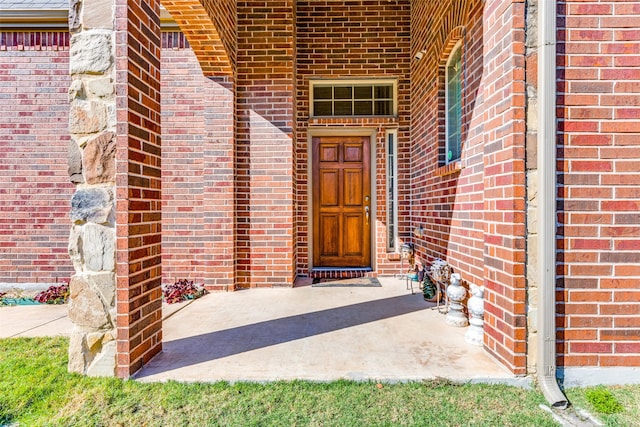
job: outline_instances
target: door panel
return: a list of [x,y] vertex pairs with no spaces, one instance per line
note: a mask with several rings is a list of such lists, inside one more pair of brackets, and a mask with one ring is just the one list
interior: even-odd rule
[[362,154],[363,150],[361,144],[344,144],[344,150],[345,154],[344,159],[345,162],[362,162]]
[[339,180],[338,172],[333,170],[328,170],[324,171],[320,171],[320,194],[321,205],[325,207],[336,207],[338,204],[339,188],[338,190]]
[[362,170],[346,169],[344,171],[344,203],[345,207],[354,207],[363,206],[363,191],[362,186],[363,182]]
[[[338,235],[339,227],[339,219],[337,214],[322,214],[320,218],[320,230],[323,235],[332,236]],[[337,239],[323,239],[321,251],[325,256],[339,256],[338,241]]]
[[359,241],[359,234],[363,227],[363,215],[359,214],[346,214],[344,217],[345,234],[344,251],[344,256],[363,256],[362,250],[363,250],[361,243]]
[[367,267],[371,265],[370,254],[371,233],[370,218],[371,207],[370,202],[371,181],[370,160],[370,142],[368,137],[316,137],[312,139],[313,219],[313,257],[314,267]]
[[320,156],[320,162],[334,162],[338,161],[338,152],[339,146],[335,144],[326,144],[321,147]]

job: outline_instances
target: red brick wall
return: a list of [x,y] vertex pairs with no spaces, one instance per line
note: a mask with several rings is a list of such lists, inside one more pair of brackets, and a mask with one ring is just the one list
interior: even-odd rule
[[[2,57],[0,95],[11,101],[1,104],[0,145],[0,207],[3,213],[0,217],[0,282],[14,283],[35,282],[52,283],[69,278],[73,271],[67,250],[69,231],[68,217],[73,186],[67,174],[68,130],[68,33],[0,33],[1,53]],[[173,283],[176,279],[188,278],[204,284],[211,289],[225,289],[233,284],[234,245],[233,238],[233,95],[227,82],[208,79],[203,76],[193,53],[181,33],[164,33],[162,58],[163,182],[163,283]]]
[[[464,279],[482,285],[484,275],[483,266],[484,235],[483,210],[483,135],[482,131],[483,93],[479,87],[483,67],[482,46],[483,37],[482,10],[477,7],[471,9],[469,5],[457,12],[446,7],[444,3],[415,2],[413,10],[412,25],[412,49],[414,54],[425,49],[426,55],[419,61],[414,61],[412,69],[412,137],[415,142],[412,153],[414,174],[411,195],[414,200],[413,206],[412,227],[424,227],[425,237],[416,239],[416,246],[420,254],[425,256],[429,262],[436,258],[446,258],[456,270],[460,270]],[[467,82],[463,90],[464,103],[463,118],[463,157],[458,165],[444,165],[444,74],[441,68],[446,61],[452,47],[462,38],[463,44]],[[443,28],[433,27],[434,23],[445,19],[448,24]]]
[[168,283],[187,278],[206,285],[210,289],[223,289],[234,284],[234,254],[233,129],[233,94],[225,80],[212,80],[203,76],[196,58],[181,33],[163,33],[162,70],[162,121],[163,158],[162,175],[163,194],[162,219],[163,282]]
[[640,222],[640,100],[640,7],[637,2],[593,1],[560,1],[558,11],[558,113],[560,117],[558,142],[559,194],[558,208],[560,225],[558,281],[559,319],[559,364],[566,366],[640,366]]
[[159,14],[160,0],[142,2],[138,0],[114,0],[115,14],[115,69],[114,80],[116,91],[116,267],[117,376],[127,378],[138,370],[162,349],[161,264],[161,155],[160,100],[160,58],[161,44]]
[[[407,180],[411,160],[409,156],[409,75],[410,58],[409,45],[410,5],[408,0],[391,2],[379,0],[365,0],[350,2],[331,0],[297,1],[297,93],[296,138],[296,167],[297,241],[298,273],[307,275],[309,264],[309,249],[310,237],[308,203],[308,128],[343,128],[347,129],[368,128],[377,129],[375,144],[376,162],[372,167],[376,167],[375,191],[377,199],[376,211],[377,221],[374,231],[377,252],[373,256],[377,274],[389,274],[398,272],[399,263],[388,259],[386,231],[386,158],[384,140],[386,129],[398,129],[399,201],[400,235],[408,238],[408,218],[410,214],[408,199],[409,190]],[[327,119],[309,118],[309,79],[314,78],[398,78],[398,116],[394,118],[381,118]]]
[[262,2],[242,1],[237,2],[238,14],[238,38],[236,99],[237,105],[236,163],[237,261],[237,284],[241,287],[270,286],[292,286],[295,276],[293,246],[293,163],[294,77],[294,32],[295,6],[292,0],[282,1],[270,0]]
[[[162,49],[162,140],[163,144],[162,151],[163,160],[162,169],[162,242],[163,282],[168,284],[180,279],[190,279],[199,283],[204,282],[205,274],[202,258],[204,252],[203,189],[203,176],[205,127],[204,116],[205,101],[210,101],[211,84],[202,74],[194,54],[187,48]],[[183,36],[179,33],[164,33],[163,44],[167,44],[168,39],[178,39],[185,45]],[[177,96],[166,96],[170,93],[180,94]]]
[[526,208],[525,179],[525,106],[526,102],[525,85],[525,3],[502,0],[486,1],[484,8],[484,58],[485,70],[482,84],[484,91],[484,129],[485,133],[484,160],[484,191],[485,225],[484,274],[487,291],[485,295],[485,346],[495,357],[516,374],[526,374],[526,343],[525,216]]
[[68,71],[68,53],[69,41],[67,33],[21,33],[1,32],[0,37],[0,282],[17,283],[52,283],[68,279],[73,272],[67,249],[70,224],[68,217],[73,189],[67,171],[67,154],[69,141],[67,92],[70,82]]
[[[238,3],[245,16],[240,23],[239,66],[244,74],[238,86],[238,149],[233,153],[233,126],[227,113],[234,108],[230,80],[208,80],[198,73],[193,54],[183,48],[163,51],[164,220],[163,265],[166,283],[186,276],[218,289],[234,284],[233,193],[238,207],[238,269],[241,287],[291,284],[295,272],[308,273],[307,126],[377,127],[378,170],[384,171],[383,129],[399,128],[400,164],[405,166],[401,191],[403,236],[422,224],[427,236],[414,239],[420,256],[446,258],[467,282],[487,285],[486,347],[518,374],[524,367],[523,205],[523,143],[522,3],[495,0],[458,2],[454,10],[433,2],[413,1],[410,53],[405,2],[365,1],[355,4],[333,1],[297,2],[297,32],[293,35],[293,2],[271,2],[267,10],[250,2]],[[640,254],[638,106],[638,11],[634,3],[569,1],[559,4],[559,215],[559,364],[566,366],[638,366]],[[54,281],[72,274],[67,252],[69,200],[73,189],[66,172],[68,60],[66,34],[28,39],[0,34],[0,96],[13,101],[0,104],[0,282]],[[400,84],[399,119],[369,120],[308,119],[308,78],[347,76],[398,76]],[[437,71],[449,43],[458,36],[465,39],[466,72],[463,158],[458,171],[442,167],[442,80]],[[395,262],[386,262],[384,224],[377,224],[378,273],[394,272]],[[385,218],[384,174],[380,174],[377,187],[378,218]],[[409,62],[411,66],[411,134],[409,139]],[[234,162],[238,167],[237,192],[231,182]],[[423,48],[428,52],[419,62],[410,58]],[[350,31],[344,17],[357,27],[372,31]],[[268,49],[258,56],[253,47]],[[324,20],[310,20],[320,12]],[[37,126],[41,117],[48,126]]]
[[[437,257],[447,260],[466,282],[486,286],[485,301],[485,347],[514,373],[525,373],[525,324],[524,235],[525,231],[524,118],[524,3],[499,0],[483,1],[456,1],[453,7],[443,3],[415,1],[412,5],[412,56],[422,50],[426,51],[423,58],[412,65],[412,196],[413,204],[412,227],[424,226],[425,238],[415,238],[418,253],[429,261]],[[463,150],[460,162],[444,165],[444,65],[451,49],[458,40],[462,40],[465,82],[463,89]]]

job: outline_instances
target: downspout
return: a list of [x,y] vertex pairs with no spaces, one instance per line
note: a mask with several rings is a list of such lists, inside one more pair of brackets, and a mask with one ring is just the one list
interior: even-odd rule
[[538,121],[537,147],[539,192],[539,270],[540,274],[538,312],[538,348],[537,371],[538,381],[545,397],[553,408],[566,409],[569,402],[560,389],[556,377],[556,301],[555,297],[556,285],[556,107],[556,0],[539,0],[538,5]]

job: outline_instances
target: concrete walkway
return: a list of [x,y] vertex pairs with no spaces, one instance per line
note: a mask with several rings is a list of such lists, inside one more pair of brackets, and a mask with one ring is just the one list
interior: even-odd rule
[[[47,336],[55,336],[59,335],[70,336],[73,329],[73,324],[68,317],[68,307],[66,304],[62,305],[52,305],[45,304],[41,305],[9,306],[0,307],[0,338],[32,337]],[[186,302],[179,304],[163,304],[163,319],[166,319],[181,309],[187,306],[191,302]]]
[[26,305],[24,306],[12,306],[0,307],[0,338],[29,337],[63,335],[70,335],[73,325],[69,319],[67,313],[67,305]]
[[401,279],[381,278],[382,287],[299,287],[292,289],[255,289],[230,293],[207,295],[177,313],[164,323],[164,337],[163,352],[154,358],[136,377],[142,381],[178,380],[183,381],[263,381],[300,379],[322,381],[342,379],[393,381],[421,380],[442,377],[457,381],[498,382],[525,385],[527,381],[513,376],[496,363],[483,349],[467,344],[464,340],[465,329],[445,326],[444,317],[418,294],[412,296]]
[[[319,287],[303,286],[292,289],[255,289],[229,293],[214,293],[192,302],[163,306],[163,352],[154,358],[136,377],[141,381],[264,381],[300,379],[326,381],[344,378],[360,380],[399,381],[430,379],[440,377],[457,381],[494,382],[527,385],[529,380],[515,377],[505,370],[482,349],[468,344],[464,340],[465,328],[448,327],[434,305],[425,302],[420,294],[412,295],[401,279],[381,278],[382,287]],[[70,334],[73,326],[67,316],[67,306],[43,306],[0,307],[0,338]]]

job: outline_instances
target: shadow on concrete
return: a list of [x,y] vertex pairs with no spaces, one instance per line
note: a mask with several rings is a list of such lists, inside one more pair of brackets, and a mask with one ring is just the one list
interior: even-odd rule
[[403,295],[275,319],[165,342],[163,344],[163,352],[153,359],[135,378],[141,378],[162,372],[197,364],[310,337],[428,309],[435,304],[425,302],[419,295]]

